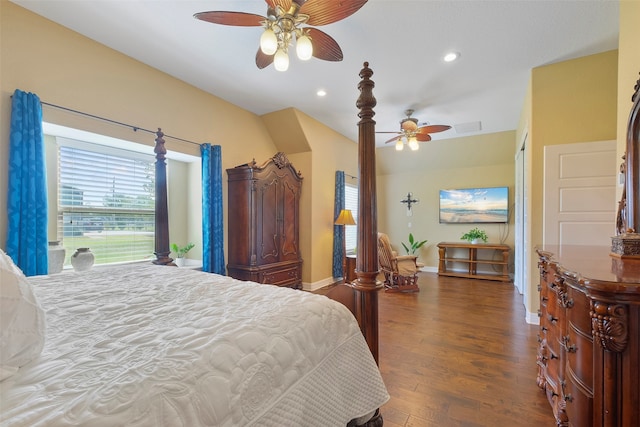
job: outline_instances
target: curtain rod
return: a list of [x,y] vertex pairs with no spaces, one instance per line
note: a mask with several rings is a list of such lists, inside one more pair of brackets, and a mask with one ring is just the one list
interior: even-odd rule
[[[156,132],[136,126],[131,125],[121,122],[91,114],[58,105],[40,101],[42,105],[44,105],[52,107],[82,115],[96,119],[119,125],[130,128],[135,132],[139,130],[147,132],[155,135]],[[201,144],[196,142],[164,134],[164,138],[169,138],[193,144],[200,146]]]

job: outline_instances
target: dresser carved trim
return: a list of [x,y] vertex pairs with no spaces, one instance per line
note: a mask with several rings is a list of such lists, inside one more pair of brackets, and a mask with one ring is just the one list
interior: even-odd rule
[[610,254],[610,246],[546,246],[537,249],[540,272],[540,324],[536,382],[546,393],[558,426],[602,426],[637,427],[640,422],[640,260],[622,260]]

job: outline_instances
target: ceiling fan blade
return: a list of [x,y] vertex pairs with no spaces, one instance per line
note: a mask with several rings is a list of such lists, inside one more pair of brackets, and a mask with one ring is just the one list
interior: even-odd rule
[[402,137],[400,136],[396,136],[384,142],[385,144],[396,141],[397,140]]
[[300,13],[309,15],[308,25],[319,26],[325,25],[339,21],[353,14],[361,8],[368,0],[353,0],[349,1],[341,0],[309,0],[304,3],[300,9]]
[[256,64],[259,69],[261,69],[265,68],[271,64],[273,63],[275,55],[265,55],[259,47],[258,50],[256,54]]
[[265,0],[265,1],[269,7],[275,10],[276,6],[280,6],[283,10],[288,11],[291,6],[292,2],[291,0]]
[[425,134],[417,133],[416,136],[417,141],[422,142],[432,141],[430,140],[432,139],[431,136],[429,134]]
[[259,15],[241,12],[217,11],[210,11],[206,12],[200,12],[193,15],[197,19],[216,24],[235,26],[262,26],[262,22],[268,18]]
[[420,127],[419,127],[417,131],[418,134],[427,134],[441,132],[448,130],[452,127],[451,126],[445,125],[428,125]]
[[342,61],[343,55],[341,48],[335,40],[327,34],[315,28],[306,28],[311,39],[313,47],[313,56],[319,59],[329,61]]

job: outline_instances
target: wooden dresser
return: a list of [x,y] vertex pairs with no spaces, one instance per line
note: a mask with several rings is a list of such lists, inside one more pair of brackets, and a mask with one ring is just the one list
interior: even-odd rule
[[249,280],[261,283],[301,288],[302,280],[302,259],[299,246],[299,206],[302,183],[302,177],[294,168],[284,153],[278,153],[260,166],[254,162],[227,169],[228,181],[228,218],[229,228],[227,269],[230,276],[242,280]]
[[640,261],[610,256],[611,246],[552,246],[537,249],[540,272],[540,327],[537,360],[538,371],[537,383],[545,392],[550,403],[558,426],[615,426],[640,427]]

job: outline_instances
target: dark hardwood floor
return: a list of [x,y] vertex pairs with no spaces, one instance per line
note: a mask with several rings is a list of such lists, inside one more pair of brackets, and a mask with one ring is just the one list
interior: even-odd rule
[[512,284],[494,281],[440,277],[435,273],[420,273],[419,282],[420,292],[408,294],[379,292],[379,362],[381,373],[392,399],[381,408],[385,427],[513,426],[534,427],[555,425],[550,406],[544,394],[536,385],[536,362],[537,326],[526,324],[522,297]]

